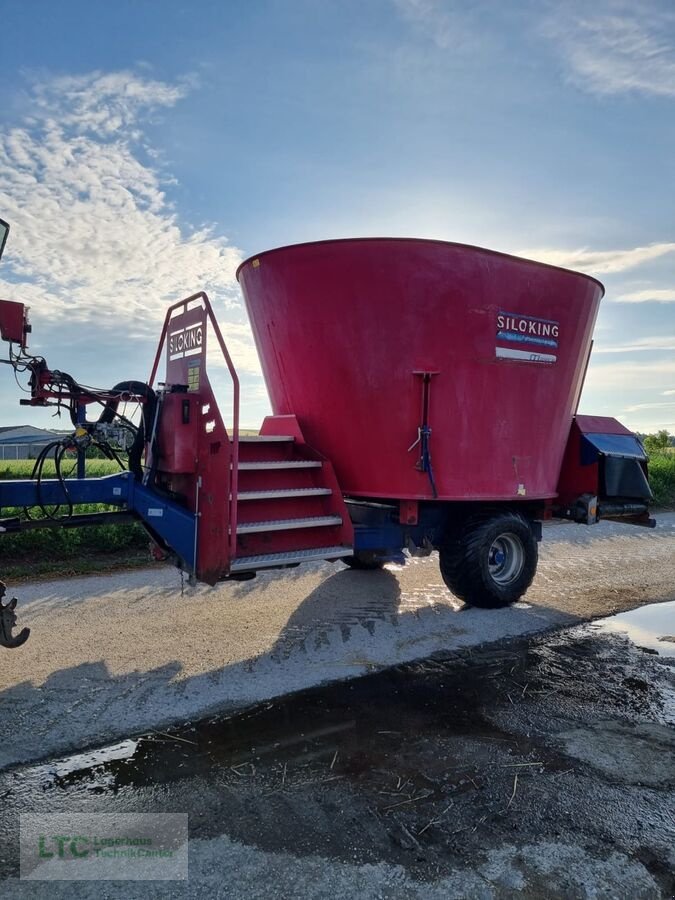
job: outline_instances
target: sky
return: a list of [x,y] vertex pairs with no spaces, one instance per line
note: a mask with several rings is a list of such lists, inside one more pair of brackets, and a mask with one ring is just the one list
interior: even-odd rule
[[[606,286],[580,412],[615,416],[635,431],[675,430],[675,7],[671,0],[555,0],[456,0],[118,0],[0,1],[0,56],[3,74],[0,107],[0,214],[13,228],[0,269],[0,297],[29,303],[33,328],[31,349],[84,383],[105,387],[124,379],[147,379],[166,306],[199,289],[209,292],[242,382],[242,425],[256,427],[270,408],[234,272],[240,260],[274,246],[335,237],[384,235],[424,237],[471,243],[573,268],[598,277]],[[9,371],[0,370],[0,425],[69,426],[46,411],[17,406],[20,393]],[[228,409],[228,384],[218,375],[216,382]]]

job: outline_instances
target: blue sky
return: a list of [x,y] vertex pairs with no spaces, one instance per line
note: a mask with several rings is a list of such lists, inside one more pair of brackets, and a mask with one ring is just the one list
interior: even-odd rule
[[[266,248],[299,241],[356,235],[410,235],[473,243],[577,268],[599,277],[607,286],[581,411],[616,416],[635,430],[675,429],[675,8],[669,0],[599,0],[595,3],[426,0],[276,0],[60,2],[0,0],[0,54],[4,79],[0,115],[0,214],[13,228],[0,271],[0,296],[30,302],[34,327],[33,350],[85,382],[104,386],[125,378],[146,378],[166,304],[202,287],[210,291],[243,383],[242,422],[256,426],[267,411],[266,395],[234,275],[239,260]],[[43,411],[20,408],[14,380],[5,372],[0,398],[0,423],[59,424]]]

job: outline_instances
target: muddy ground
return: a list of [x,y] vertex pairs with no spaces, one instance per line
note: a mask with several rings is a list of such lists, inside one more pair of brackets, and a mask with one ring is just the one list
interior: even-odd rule
[[[306,691],[233,715],[185,725],[164,734],[150,733],[109,750],[6,772],[0,777],[2,853],[1,872],[12,896],[435,897],[666,898],[675,894],[675,658],[641,648],[609,628],[585,624],[546,636],[446,654],[348,682]],[[75,885],[17,883],[16,817],[22,811],[186,811],[190,818],[190,879],[187,885],[133,884]],[[675,604],[666,604],[659,614],[675,620]],[[666,653],[675,646],[661,641]]]
[[262,574],[255,581],[181,590],[179,575],[169,567],[18,586],[20,623],[33,629],[28,643],[0,659],[0,769],[179,722],[244,707],[333,680],[342,680],[435,654],[561,627],[660,600],[675,600],[675,514],[660,515],[656,531],[606,522],[592,528],[562,524],[545,527],[537,575],[523,602],[502,611],[467,609],[447,590],[440,577],[437,554],[378,572],[358,572],[328,563]]
[[[589,530],[554,526],[547,534],[537,578],[524,603],[503,611],[466,610],[441,586],[434,557],[377,573],[356,573],[329,566],[266,575],[257,582],[204,589],[182,597],[170,573],[135,573],[28,587],[24,607],[35,633],[24,650],[3,656],[0,701],[0,895],[21,898],[75,897],[380,898],[667,898],[675,895],[675,520],[670,514],[655,533],[611,525]],[[18,820],[28,812],[176,812],[190,815],[188,882],[28,882],[18,880]],[[635,608],[609,620],[596,617]]]

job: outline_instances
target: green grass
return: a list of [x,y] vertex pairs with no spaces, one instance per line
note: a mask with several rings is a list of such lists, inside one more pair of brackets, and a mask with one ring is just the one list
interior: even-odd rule
[[[4,559],[4,555],[0,555],[0,580],[5,581],[10,590],[25,581],[35,581],[57,577],[62,578],[89,575],[96,575],[146,567],[153,564],[148,552],[146,537],[144,549],[129,549],[123,552],[107,552],[101,553],[89,552],[85,555],[72,554],[58,560],[48,556],[29,560],[20,557]],[[3,537],[3,542],[11,538]]]
[[649,480],[654,496],[654,505],[663,508],[675,508],[675,453],[669,452],[670,448],[665,451],[651,454],[649,461]]
[[[0,480],[30,478],[34,465],[34,460],[20,460],[16,461],[0,461]],[[86,472],[88,477],[98,477],[116,473],[120,467],[113,461],[102,459],[91,459],[86,461]],[[47,460],[44,465],[43,470],[44,477],[50,478],[55,477],[55,468],[53,460]],[[75,459],[64,461],[62,471],[67,475],[75,463]]]
[[[88,573],[149,562],[148,538],[141,526],[135,523],[121,523],[90,527],[66,528],[48,528],[3,535],[0,540],[0,579],[12,579],[60,574],[67,575]],[[30,478],[34,461],[0,461],[0,480]],[[117,464],[107,460],[87,460],[87,476],[99,477],[119,471]],[[88,504],[76,507],[75,512],[84,513],[115,509],[101,505]],[[43,471],[45,477],[55,477],[54,461],[47,461]],[[2,509],[3,517],[23,514],[22,510]],[[42,512],[31,510],[31,518],[43,518]],[[69,472],[69,464],[65,464],[64,471]]]

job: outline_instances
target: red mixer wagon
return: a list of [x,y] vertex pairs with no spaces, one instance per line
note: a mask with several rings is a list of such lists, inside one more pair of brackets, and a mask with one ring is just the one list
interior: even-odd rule
[[[471,606],[501,607],[519,600],[534,578],[542,521],[556,517],[589,524],[608,519],[652,526],[646,455],[639,439],[615,419],[576,415],[592,345],[592,333],[604,286],[586,275],[473,246],[431,240],[371,238],[314,242],[270,250],[245,260],[238,273],[273,410],[255,437],[239,435],[239,381],[207,296],[199,292],[169,308],[149,382],[124,381],[105,391],[86,387],[27,352],[28,319],[23,305],[0,300],[0,335],[10,343],[10,360],[17,372],[29,372],[30,405],[66,406],[73,420],[73,434],[54,443],[57,479],[45,479],[38,459],[32,480],[0,482],[0,509],[61,507],[61,514],[41,519],[15,516],[0,520],[4,532],[135,519],[145,526],[158,556],[170,559],[193,579],[210,583],[313,560],[344,560],[353,568],[369,569],[438,550],[442,576],[450,589]],[[225,425],[207,374],[207,336],[210,332],[220,346],[232,380],[233,426]],[[103,479],[85,478],[84,453],[92,443],[114,459],[126,450],[120,473]],[[17,645],[28,635],[11,636],[15,608],[9,603],[1,612],[0,644]],[[78,454],[78,477],[64,476],[58,462],[68,451]],[[136,425],[120,412],[121,403],[138,402],[143,412]],[[113,504],[116,512],[78,513],[79,503]],[[104,409],[95,420],[86,418],[89,404]],[[156,383],[162,353],[166,359],[163,381]]]
[[439,549],[441,572],[451,590],[475,606],[502,606],[520,598],[535,573],[542,520],[556,516],[592,523],[606,517],[650,525],[645,453],[638,439],[614,419],[575,416],[592,347],[593,328],[604,288],[597,280],[575,272],[471,246],[430,240],[374,238],[316,242],[280,248],[249,258],[238,271],[276,422],[292,416],[307,443],[330,460],[356,532],[351,566],[377,567],[386,559],[402,560],[403,547],[417,554]]

